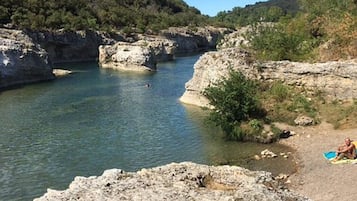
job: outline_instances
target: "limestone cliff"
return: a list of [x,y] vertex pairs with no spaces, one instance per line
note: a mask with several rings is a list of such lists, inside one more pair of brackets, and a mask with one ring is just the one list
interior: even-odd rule
[[37,45],[25,34],[21,31],[16,30],[0,29],[0,88],[10,87],[10,86],[41,81],[54,79],[54,76],[52,72],[52,68],[48,60],[46,51]]
[[315,64],[284,61],[273,61],[260,63],[251,59],[249,53],[238,47],[234,47],[220,50],[216,52],[209,52],[204,54],[197,62],[194,67],[194,74],[192,79],[186,83],[186,91],[180,99],[182,102],[199,106],[208,106],[208,102],[201,92],[207,87],[216,82],[221,78],[227,76],[229,68],[240,71],[248,77],[254,79],[270,82],[279,80],[289,85],[303,87],[312,93],[320,91],[325,92],[328,97],[335,99],[346,99],[357,98],[357,60],[337,61],[322,63],[313,63]]
[[[210,27],[198,28],[194,31],[190,30],[186,27],[180,28],[172,28],[162,31],[158,36],[149,36],[132,34],[132,36],[128,36],[126,37],[118,33],[112,34],[96,31],[64,31],[64,30],[36,32],[27,31],[26,33],[32,38],[34,42],[39,44],[48,52],[49,58],[53,63],[80,61],[93,61],[98,59],[99,52],[98,47],[101,45],[112,45],[118,42],[136,42],[140,40],[145,40],[151,42],[153,45],[155,40],[158,45],[162,45],[166,48],[155,49],[158,50],[165,50],[169,49],[167,54],[157,52],[156,60],[161,61],[171,60],[173,57],[173,53],[191,53],[205,50],[215,48],[218,39],[222,37],[223,34],[228,32],[228,29]],[[173,42],[175,47],[172,46]]]
[[282,181],[272,177],[271,173],[260,171],[251,171],[239,167],[231,166],[220,166],[216,167],[185,162],[178,164],[174,163],[150,169],[143,169],[135,173],[127,173],[118,169],[114,169],[105,171],[102,176],[82,177],[76,177],[67,190],[59,191],[48,189],[47,193],[34,201],[87,200],[85,201],[104,200],[109,200],[113,201],[118,200],[153,200],[157,201],[162,200],[237,200],[285,201],[288,200],[301,201],[309,199],[288,190],[284,185]]
[[176,53],[179,54],[191,53],[203,51],[206,51],[210,49],[215,49],[217,43],[219,39],[223,38],[223,35],[232,32],[228,29],[224,28],[217,28],[208,26],[206,27],[199,27],[195,28],[183,27],[177,28],[179,27],[173,27],[166,30],[161,31],[160,35],[161,35],[168,39],[176,42],[177,46]]
[[71,62],[84,61],[93,61],[97,60],[99,53],[98,49],[99,45],[113,44],[118,41],[122,41],[124,40],[122,36],[118,34],[110,35],[106,33],[97,31],[70,31],[59,30],[55,31],[51,31],[35,32],[27,31],[26,33],[32,38],[34,42],[39,44],[48,52],[49,58],[53,63]]

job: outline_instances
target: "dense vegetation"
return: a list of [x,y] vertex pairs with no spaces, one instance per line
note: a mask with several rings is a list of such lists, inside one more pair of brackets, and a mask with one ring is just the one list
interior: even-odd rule
[[204,91],[204,95],[207,97],[210,102],[214,107],[211,112],[210,119],[222,128],[223,132],[226,133],[229,139],[240,140],[244,140],[245,134],[240,127],[242,122],[247,121],[253,118],[253,119],[261,113],[260,104],[257,98],[256,93],[258,87],[256,83],[248,79],[242,74],[239,72],[230,71],[230,78],[224,78],[213,86],[208,88]]
[[253,5],[249,5],[243,8],[239,7],[235,7],[230,11],[223,11],[218,13],[213,19],[216,23],[222,26],[227,26],[232,28],[237,27],[249,25],[259,22],[277,22],[281,17],[286,16],[292,16],[296,14],[299,8],[297,0],[271,0],[266,2],[259,2]]
[[52,30],[56,29],[77,30],[91,29],[96,30],[100,29],[105,30],[124,30],[128,32],[140,32],[155,31],[172,26],[192,26],[201,25],[207,22],[208,17],[201,15],[199,10],[188,6],[183,0],[74,0],[4,0],[0,0],[0,24],[3,25],[10,23],[19,28],[30,28],[36,30]]
[[320,60],[322,61],[353,57],[357,57],[357,1],[353,0],[336,1],[334,0],[299,0],[301,12],[298,12],[294,18],[280,18],[279,22],[272,26],[258,26],[247,35],[257,56],[257,58],[265,60],[291,60],[295,61],[310,60]]
[[[250,80],[239,72],[231,71],[229,77],[225,78],[212,86],[207,88],[204,93],[214,108],[210,114],[210,118],[216,125],[221,127],[223,131],[230,140],[252,140],[256,136],[262,136],[263,124],[268,124],[272,122],[285,122],[293,125],[295,118],[302,114],[315,118],[318,122],[317,115],[318,102],[307,97],[303,91],[296,90],[279,82],[271,83],[264,83]],[[279,129],[275,129],[275,136],[278,137]]]

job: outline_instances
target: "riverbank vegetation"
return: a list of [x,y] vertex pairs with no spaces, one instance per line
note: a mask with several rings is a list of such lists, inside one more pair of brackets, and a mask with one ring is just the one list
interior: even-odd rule
[[[229,76],[216,83],[212,86],[207,88],[203,93],[208,99],[213,108],[210,114],[210,120],[220,127],[226,135],[229,140],[250,140],[252,137],[261,135],[264,124],[269,124],[272,122],[284,122],[293,124],[294,120],[298,115],[305,114],[316,118],[316,111],[315,104],[309,99],[298,91],[279,82],[271,83],[265,83],[251,80],[245,77],[242,73],[235,71],[230,71]],[[275,130],[275,137],[279,134],[280,130]]]
[[[291,125],[295,125],[294,120],[301,115],[313,118],[315,123],[321,122],[322,120],[332,124],[336,128],[347,128],[357,124],[357,101],[329,101],[324,98],[324,94],[318,91],[315,92],[307,91],[302,88],[295,88],[279,82],[268,83],[250,80],[239,72],[231,71],[227,77],[207,88],[203,93],[208,99],[213,108],[210,114],[210,120],[220,126],[229,140],[250,140],[261,135],[265,124],[266,126],[275,122],[282,122]],[[278,129],[272,127],[275,139],[282,132]]]

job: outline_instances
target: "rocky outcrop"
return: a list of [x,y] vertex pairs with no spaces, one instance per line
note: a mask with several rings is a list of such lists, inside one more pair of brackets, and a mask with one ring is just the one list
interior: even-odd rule
[[[182,28],[171,28],[167,30],[163,30],[158,36],[150,35],[137,35],[134,40],[134,42],[127,43],[119,42],[114,45],[110,45],[100,46],[99,51],[99,62],[102,67],[126,70],[137,70],[141,71],[141,69],[134,66],[147,66],[143,59],[139,58],[135,52],[136,56],[129,55],[124,52],[129,50],[134,52],[142,51],[146,52],[150,51],[153,56],[153,62],[167,61],[173,59],[175,54],[192,53],[215,48],[218,39],[222,37],[224,33],[228,32],[228,30],[221,28],[222,29],[212,27],[198,28],[194,32],[187,27]],[[134,61],[138,59],[141,61]]]
[[172,28],[162,31],[159,36],[155,36],[135,35],[131,37],[127,37],[123,36],[118,33],[112,34],[96,31],[68,31],[62,30],[43,32],[37,32],[27,31],[26,33],[32,38],[34,42],[40,44],[48,53],[50,61],[54,63],[81,61],[93,61],[97,59],[99,54],[98,47],[101,45],[112,45],[118,42],[135,42],[143,40],[151,44],[154,48],[157,61],[165,61],[173,59],[174,53],[190,53],[215,48],[218,39],[222,37],[222,34],[227,33],[227,29],[209,27],[201,28],[197,28],[197,30],[193,31],[186,27],[187,28]]
[[284,61],[273,61],[261,63],[252,60],[248,52],[238,47],[223,49],[216,52],[209,52],[203,55],[197,62],[194,67],[194,73],[193,77],[186,85],[186,90],[180,100],[185,103],[201,106],[208,106],[208,102],[201,92],[207,87],[218,81],[220,79],[227,76],[230,68],[240,71],[248,77],[252,79],[260,80],[268,82],[281,81],[289,85],[298,87],[302,87],[312,93],[319,92],[324,92],[327,97],[334,99],[346,99],[357,98],[357,60],[337,61],[322,63],[313,63],[315,64]]
[[82,61],[93,61],[97,60],[99,53],[98,49],[99,45],[112,44],[116,43],[118,41],[123,41],[124,39],[121,35],[117,34],[108,34],[103,32],[93,31],[72,31],[56,30],[58,31],[38,32],[27,31],[27,34],[32,38],[34,42],[39,44],[48,52],[49,58],[53,63],[73,62]]
[[217,28],[208,26],[206,27],[196,27],[192,28],[188,27],[179,27],[181,28],[174,27],[161,31],[160,35],[161,35],[168,39],[176,42],[177,46],[176,53],[179,54],[191,53],[209,50],[210,49],[215,49],[217,43],[219,39],[223,38],[223,35],[232,32],[228,29],[224,28]]
[[249,46],[249,42],[246,38],[245,36],[247,33],[247,32],[252,30],[250,26],[246,26],[239,29],[238,30],[228,34],[224,35],[224,37],[219,42],[217,45],[217,49],[223,49],[237,47],[245,46]]
[[131,43],[119,42],[114,45],[101,45],[99,48],[99,63],[102,68],[110,68],[118,70],[133,71],[152,71],[156,70],[156,61],[154,55],[153,49],[146,45],[139,43]]
[[[250,65],[250,54],[242,49],[230,48],[222,51],[210,52],[203,54],[195,64],[194,67],[194,73],[192,79],[187,82],[185,86],[186,90],[182,97],[181,96],[180,101],[189,104],[205,107],[209,107],[209,103],[207,99],[201,94],[206,88],[214,83],[218,82],[221,78],[227,76],[230,68],[235,69],[241,69],[246,68],[255,70]],[[253,74],[256,72],[252,72]]]
[[45,50],[33,43],[33,41],[25,34],[21,31],[16,30],[0,29],[0,88],[10,87],[10,86],[41,81],[54,79],[54,76],[52,72],[52,68],[48,61],[48,56]]
[[281,180],[274,178],[271,173],[260,171],[251,171],[239,167],[229,166],[220,166],[216,167],[185,162],[180,164],[175,163],[150,169],[143,169],[135,173],[127,173],[118,169],[114,169],[105,171],[102,176],[82,177],[76,177],[67,190],[59,191],[48,189],[47,193],[34,201],[39,201],[84,200],[88,201],[101,200],[165,200],[240,200],[283,201],[290,200],[301,201],[309,199],[290,191],[286,188]]
[[178,46],[176,42],[165,38],[160,36],[144,35],[140,35],[138,41],[134,43],[134,45],[145,46],[150,48],[154,56],[155,61],[159,62],[162,61],[169,61],[174,59],[174,56],[176,52],[177,46]]

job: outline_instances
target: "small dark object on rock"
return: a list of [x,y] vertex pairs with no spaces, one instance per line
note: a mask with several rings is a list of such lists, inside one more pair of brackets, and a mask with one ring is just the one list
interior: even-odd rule
[[287,138],[291,136],[291,134],[289,130],[283,130],[279,137],[282,138]]

